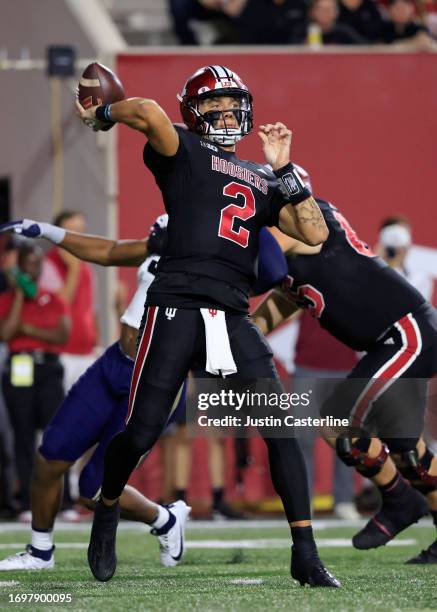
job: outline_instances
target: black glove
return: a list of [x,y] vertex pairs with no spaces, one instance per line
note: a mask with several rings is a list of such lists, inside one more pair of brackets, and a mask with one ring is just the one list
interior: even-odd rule
[[152,226],[148,238],[148,253],[153,254],[162,255],[166,249],[168,240],[167,228],[162,226],[155,222]]

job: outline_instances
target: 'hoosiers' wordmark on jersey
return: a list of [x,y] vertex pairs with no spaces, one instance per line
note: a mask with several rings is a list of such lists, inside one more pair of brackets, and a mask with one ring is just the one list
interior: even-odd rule
[[268,183],[266,179],[260,177],[255,173],[248,169],[232,162],[214,155],[211,155],[211,166],[212,170],[231,176],[248,183],[258,189],[264,194],[267,194],[268,190]]

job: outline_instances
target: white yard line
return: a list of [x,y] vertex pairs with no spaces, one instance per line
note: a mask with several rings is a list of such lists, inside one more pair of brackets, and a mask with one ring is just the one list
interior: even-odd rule
[[[259,530],[275,528],[286,528],[287,526],[285,519],[268,519],[264,520],[254,519],[255,520],[233,521],[224,521],[201,520],[189,521],[187,525],[187,531],[208,530],[251,529]],[[357,529],[363,527],[368,519],[354,520],[328,519],[317,519],[313,521],[313,528],[316,530],[344,528],[344,527]],[[55,526],[56,530],[72,532],[89,532],[91,528],[91,522],[71,523],[57,521]],[[30,524],[23,524],[15,522],[5,522],[0,524],[0,533],[19,532],[30,532]],[[124,531],[134,530],[147,532],[150,530],[149,526],[141,523],[130,521],[122,521],[119,526],[119,530]],[[413,528],[432,527],[431,519],[421,519],[420,523],[412,526]]]
[[[185,541],[186,548],[197,549],[271,549],[290,548],[291,541],[286,538],[272,538],[270,539],[218,540],[205,540]],[[346,538],[317,538],[317,546],[320,548],[348,548],[352,547],[351,540]],[[85,543],[70,542],[71,543],[56,542],[56,549],[86,549],[89,545]],[[414,545],[417,543],[415,539],[400,539],[389,542],[388,545],[397,547]],[[26,543],[16,543],[0,544],[0,550],[5,549],[25,549]]]
[[[290,548],[291,543],[289,539],[281,539],[276,539],[230,540],[225,541],[221,540],[208,540],[186,541],[186,548],[207,549],[254,549],[263,548],[267,549]],[[332,538],[326,539],[320,538],[316,538],[318,548],[351,548],[352,544],[351,540],[346,538]],[[417,543],[415,539],[406,539],[404,540],[394,540],[388,543],[389,546],[411,546]]]
[[259,585],[264,583],[264,580],[260,579],[242,578],[238,578],[240,579],[235,579],[229,580],[230,585],[231,584],[242,585]]

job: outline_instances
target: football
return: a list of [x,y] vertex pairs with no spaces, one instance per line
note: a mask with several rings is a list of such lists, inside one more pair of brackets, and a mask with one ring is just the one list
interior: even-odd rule
[[104,104],[110,104],[124,99],[125,95],[123,85],[114,72],[107,67],[97,62],[93,62],[87,66],[82,75],[79,82],[77,97],[82,106],[86,109],[92,106]]

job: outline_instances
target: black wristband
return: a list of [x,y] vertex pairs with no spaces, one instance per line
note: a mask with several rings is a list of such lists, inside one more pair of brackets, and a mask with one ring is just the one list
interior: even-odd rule
[[96,108],[95,114],[97,119],[102,122],[108,124],[114,125],[114,122],[111,117],[110,108],[110,104],[104,104],[106,105],[101,105]]
[[275,176],[278,178],[281,188],[285,195],[293,206],[297,205],[309,198],[312,194],[310,190],[303,182],[301,178],[291,162],[274,172]]

